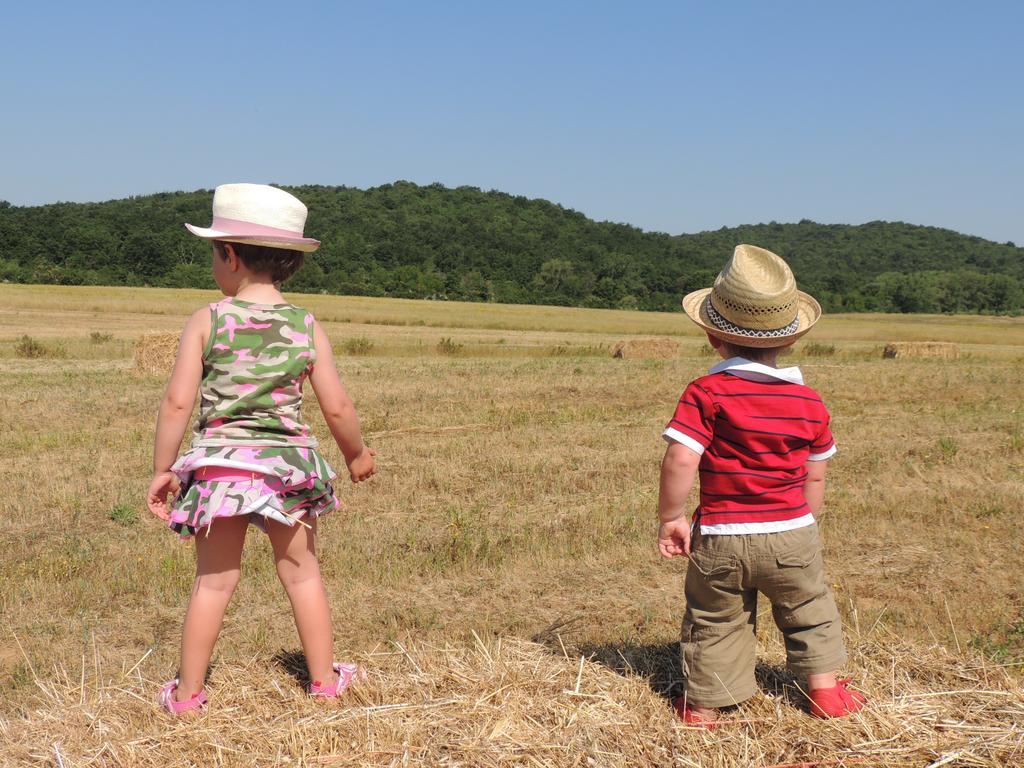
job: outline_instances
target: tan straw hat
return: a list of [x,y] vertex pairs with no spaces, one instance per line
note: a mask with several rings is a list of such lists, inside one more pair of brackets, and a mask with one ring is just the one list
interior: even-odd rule
[[308,210],[301,201],[286,191],[268,185],[258,184],[236,183],[220,185],[216,188],[213,199],[213,221],[209,229],[185,223],[186,228],[198,237],[309,252],[316,250],[320,244],[318,240],[304,236],[304,227]]
[[716,279],[713,287],[694,291],[682,300],[683,309],[691,319],[715,337],[737,345],[752,347],[777,347],[789,344],[807,332],[821,318],[821,307],[814,298],[797,290],[795,278],[785,260],[770,251],[751,245],[741,244],[736,247],[733,254]]

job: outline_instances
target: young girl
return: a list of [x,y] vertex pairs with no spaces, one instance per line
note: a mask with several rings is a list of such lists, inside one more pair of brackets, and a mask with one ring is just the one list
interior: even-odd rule
[[[289,598],[310,674],[310,695],[335,698],[362,674],[354,664],[333,663],[330,612],[315,553],[316,518],[341,506],[330,483],[336,475],[317,450],[317,442],[300,418],[303,382],[308,377],[333,436],[343,454],[353,483],[375,474],[375,452],[363,444],[356,411],[335,370],[329,340],[309,312],[286,302],[278,287],[302,265],[304,252],[314,251],[320,242],[303,236],[307,208],[285,191],[264,185],[229,184],[215,190],[212,228],[186,227],[196,235],[213,241],[213,276],[226,298],[193,314],[182,333],[177,359],[160,409],[155,438],[154,473],[147,499],[149,510],[184,538],[195,537],[197,572],[183,626],[178,677],[161,687],[159,703],[174,715],[201,708],[208,702],[202,686],[228,603],[239,580],[241,551],[250,522],[269,534],[279,576]],[[175,461],[199,389],[201,400],[191,449]]]

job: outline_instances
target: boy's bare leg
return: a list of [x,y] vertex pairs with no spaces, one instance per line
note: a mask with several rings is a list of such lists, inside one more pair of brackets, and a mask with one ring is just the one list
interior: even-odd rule
[[719,716],[720,709],[704,707],[690,703],[688,705],[690,711],[694,714],[698,716],[703,720],[709,723],[715,722]]
[[333,669],[333,638],[330,611],[315,552],[316,518],[307,521],[308,526],[297,523],[292,526],[268,520],[267,529],[274,552],[278,575],[289,597],[311,680],[330,686],[338,677]]
[[837,684],[837,678],[834,672],[824,673],[808,675],[808,692],[818,689],[827,688],[834,688]]
[[178,701],[185,701],[202,690],[213,648],[220,633],[226,608],[240,579],[240,560],[248,523],[248,515],[217,519],[195,536],[196,556],[196,575],[182,630],[179,683],[173,698]]

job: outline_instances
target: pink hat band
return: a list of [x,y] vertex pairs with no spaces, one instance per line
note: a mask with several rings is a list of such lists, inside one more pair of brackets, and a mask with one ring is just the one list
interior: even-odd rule
[[233,236],[242,237],[266,237],[296,239],[304,239],[301,231],[288,230],[230,218],[214,216],[210,229],[218,230],[229,233]]
[[216,188],[213,199],[213,219],[211,227],[198,227],[186,222],[185,226],[193,235],[210,240],[226,240],[311,253],[321,245],[317,239],[302,236],[308,212],[306,206],[293,195],[275,187],[258,184],[238,183],[221,185]]

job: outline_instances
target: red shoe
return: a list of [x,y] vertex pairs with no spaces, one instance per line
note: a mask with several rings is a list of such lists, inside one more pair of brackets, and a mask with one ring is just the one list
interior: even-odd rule
[[811,690],[808,696],[810,703],[809,710],[811,715],[823,719],[843,717],[861,710],[866,702],[866,697],[859,692],[848,690],[849,679],[840,679],[835,686],[828,688],[819,688]]
[[707,730],[713,730],[718,724],[717,720],[709,720],[689,707],[684,697],[678,697],[673,702],[673,706],[676,714],[683,723],[689,726],[703,728]]

